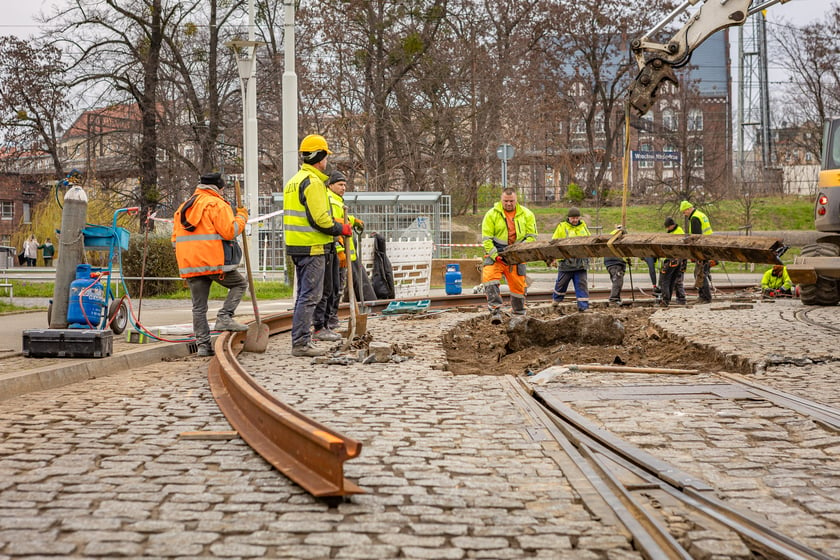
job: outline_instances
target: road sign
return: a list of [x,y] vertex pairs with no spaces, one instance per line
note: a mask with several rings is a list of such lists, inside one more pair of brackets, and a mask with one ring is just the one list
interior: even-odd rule
[[512,159],[514,156],[515,151],[512,145],[508,144],[503,144],[498,147],[496,152],[497,156],[500,160],[505,161]]

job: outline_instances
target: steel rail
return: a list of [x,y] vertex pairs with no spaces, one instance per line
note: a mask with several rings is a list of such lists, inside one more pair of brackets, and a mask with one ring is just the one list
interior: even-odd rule
[[658,461],[649,461],[649,455],[627,444],[615,445],[618,438],[599,428],[551,396],[535,391],[533,397],[554,414],[550,418],[576,446],[590,449],[659,488],[674,498],[714,519],[737,533],[765,556],[790,560],[833,560],[830,556],[807,546],[740,511],[729,506],[713,495],[708,488],[703,488],[695,482],[688,484],[680,483],[681,476],[674,476],[676,469]]
[[[315,497],[331,497],[362,493],[364,490],[344,477],[342,463],[359,455],[362,448],[361,443],[337,432],[297,411],[279,400],[259,385],[240,365],[237,358],[244,344],[245,332],[225,332],[220,335],[215,344],[215,356],[210,363],[208,377],[211,390],[218,405],[232,426],[247,443],[268,462]],[[292,312],[287,312],[266,317],[263,322],[269,325],[270,334],[286,332],[291,328]]]

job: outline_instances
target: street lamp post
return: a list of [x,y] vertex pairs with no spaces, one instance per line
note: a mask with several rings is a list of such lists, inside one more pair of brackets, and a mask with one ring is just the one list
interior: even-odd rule
[[[249,85],[251,90],[255,90],[256,48],[262,43],[251,40],[235,40],[226,44],[236,53],[243,110],[243,170],[245,189],[245,198],[251,215],[255,216],[259,215],[257,148],[257,141],[255,111],[256,100],[254,91],[249,91]],[[246,227],[245,235],[249,237],[248,246],[252,262],[259,263],[259,239],[254,239],[255,227]]]

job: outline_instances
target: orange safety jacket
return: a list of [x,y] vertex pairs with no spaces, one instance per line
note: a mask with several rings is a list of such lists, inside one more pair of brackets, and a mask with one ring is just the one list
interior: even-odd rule
[[180,277],[184,278],[222,273],[237,268],[242,253],[235,239],[245,228],[246,216],[240,214],[234,215],[231,206],[212,185],[200,185],[195,190],[193,196],[176,210],[174,217],[172,240],[174,244]]

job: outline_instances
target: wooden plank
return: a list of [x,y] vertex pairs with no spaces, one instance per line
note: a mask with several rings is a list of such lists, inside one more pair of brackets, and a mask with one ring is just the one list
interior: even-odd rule
[[507,264],[515,264],[564,258],[627,257],[650,257],[774,264],[782,264],[776,253],[783,247],[782,240],[765,237],[728,236],[720,235],[691,235],[685,236],[669,234],[627,234],[611,242],[612,235],[601,235],[552,240],[545,242],[520,243],[507,248],[501,255]]

